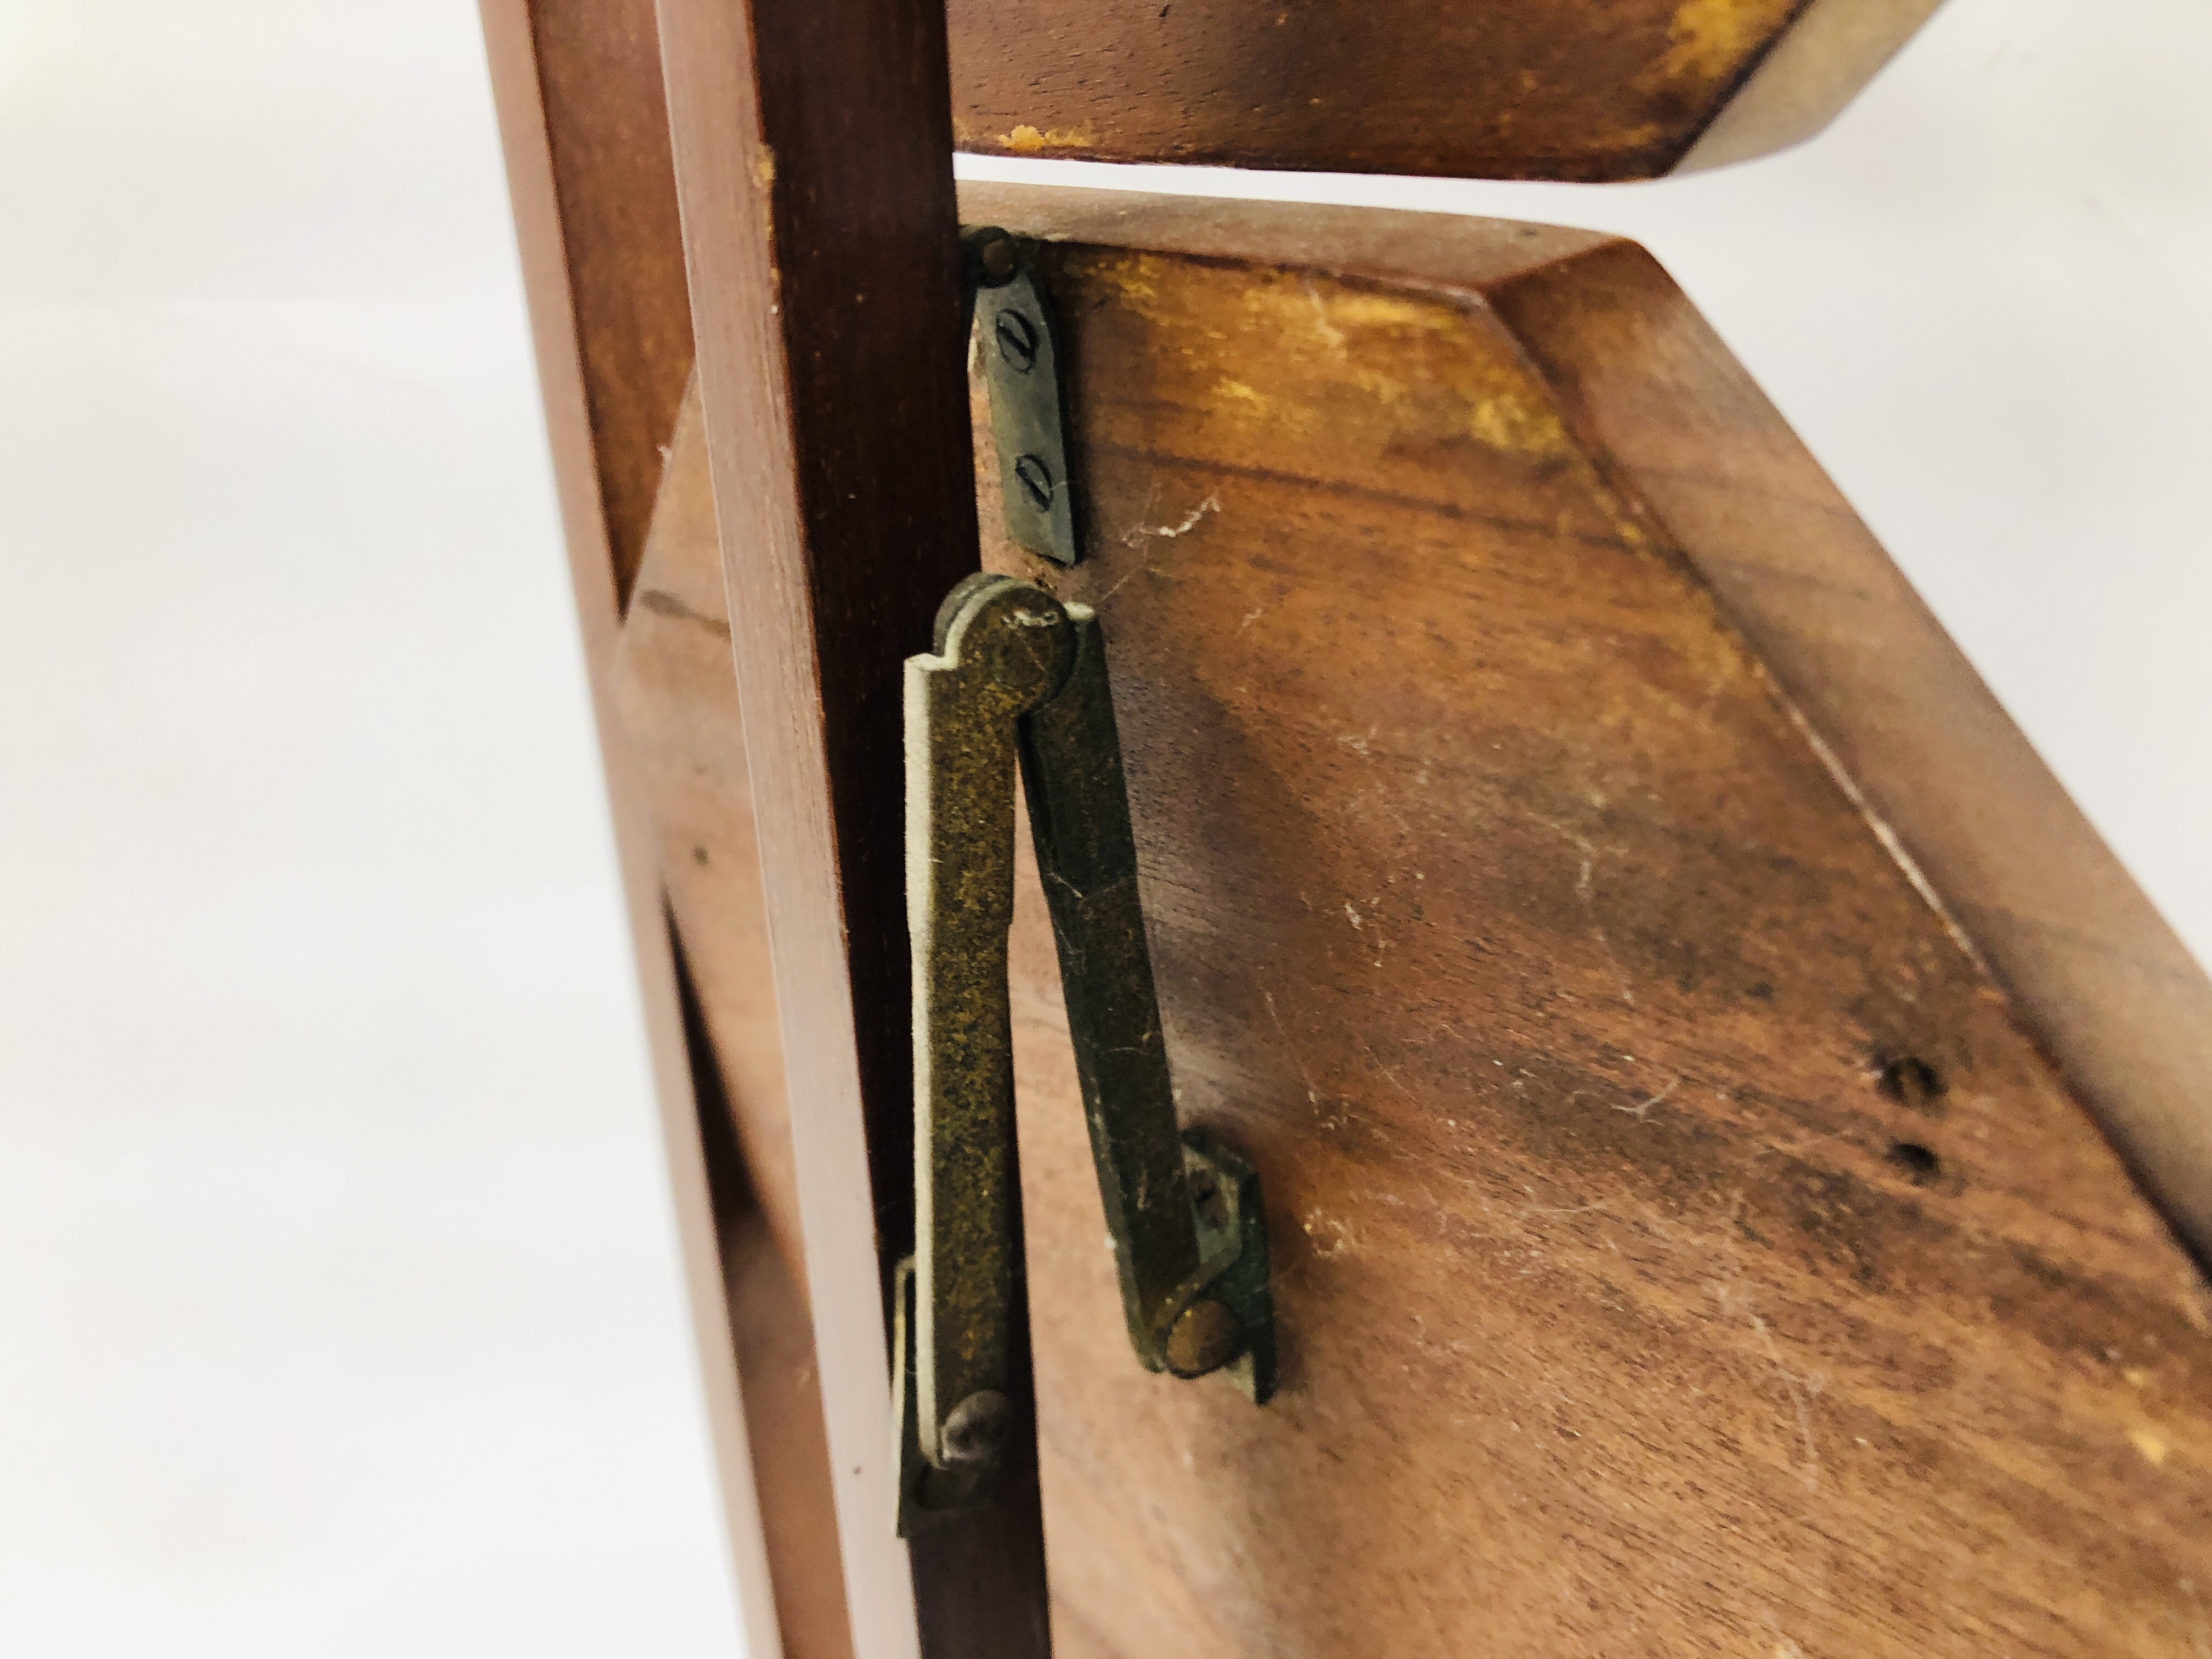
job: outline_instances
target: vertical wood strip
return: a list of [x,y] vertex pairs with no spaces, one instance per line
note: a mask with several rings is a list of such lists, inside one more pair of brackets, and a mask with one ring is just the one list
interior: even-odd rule
[[572,232],[562,244],[604,521],[619,606],[627,607],[663,470],[662,459],[690,374],[693,348],[656,25],[649,0],[532,0],[529,11],[548,146],[561,216]]
[[[742,1401],[783,1659],[854,1659],[809,1308],[799,1267],[786,1255],[753,1177],[738,1115],[726,1089],[685,927],[697,938],[698,908],[682,915],[672,887],[671,918],[697,1100],[702,1142],[721,1245],[732,1342],[744,1385]],[[653,568],[649,551],[640,590]],[[750,835],[750,807],[739,812]],[[704,458],[694,455],[702,483]],[[720,553],[710,548],[718,580]]]
[[884,1267],[911,1246],[911,1059],[903,894],[900,664],[927,646],[942,595],[977,562],[965,394],[944,17],[931,0],[827,0],[808,7],[748,6],[738,0],[660,0],[661,33],[708,435],[767,890],[811,1290],[856,1651],[868,1659],[1041,1655],[1048,1650],[1041,1526],[1033,1468],[1009,1469],[994,1505],[904,1547],[894,1536]]
[[606,485],[594,428],[583,341],[593,326],[578,315],[586,294],[572,283],[572,244],[585,240],[585,227],[562,212],[528,0],[482,0],[481,15],[511,194],[554,470],[635,958],[691,1311],[699,1341],[704,1391],[748,1648],[754,1659],[781,1654],[737,1374],[671,945],[660,901],[653,835],[642,787],[629,762],[611,700],[611,670],[620,622]]

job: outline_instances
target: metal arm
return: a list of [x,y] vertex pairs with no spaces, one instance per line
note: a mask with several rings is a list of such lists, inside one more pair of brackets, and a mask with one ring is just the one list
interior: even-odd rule
[[909,1292],[902,1280],[901,1419],[912,1420],[906,1516],[969,1500],[988,1482],[1006,1424],[1012,1322],[1012,1106],[1006,956],[1012,902],[1012,783],[1018,755],[1054,931],[1085,1108],[1133,1346],[1146,1368],[1194,1377],[1228,1366],[1256,1401],[1272,1391],[1274,1345],[1256,1176],[1209,1137],[1179,1134],[1139,896],[1136,860],[1100,629],[1094,614],[1015,579],[981,574],[957,586],[939,615],[936,655],[912,658],[906,667],[909,913],[915,985],[917,1246]]

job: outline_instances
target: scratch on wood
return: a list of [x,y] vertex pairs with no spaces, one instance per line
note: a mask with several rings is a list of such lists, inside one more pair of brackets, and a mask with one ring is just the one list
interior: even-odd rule
[[1820,1459],[1812,1424],[1809,1395],[1819,1394],[1822,1380],[1812,1375],[1801,1379],[1785,1365],[1768,1325],[1755,1311],[1749,1316],[1753,1326],[1760,1339],[1770,1360],[1789,1393],[1803,1442],[1806,1462],[1804,1478],[1808,1491],[1818,1492],[1820,1475]]
[[1124,545],[1139,549],[1147,541],[1156,538],[1170,539],[1181,537],[1194,529],[1208,514],[1220,511],[1221,504],[1218,493],[1209,495],[1190,511],[1180,523],[1172,526],[1133,526],[1122,538]]
[[1271,1018],[1299,1072],[1302,1079],[1305,1085],[1309,1103],[1319,1109],[1321,1103],[1312,1076],[1297,1049],[1291,1042],[1288,1032],[1280,1018],[1272,992],[1263,988],[1262,995]]
[[1649,1111],[1672,1097],[1685,1079],[1679,1075],[1663,1089],[1635,1106],[1614,1105],[1612,1109],[1634,1116],[1640,1121],[1645,1121]]
[[1574,837],[1584,849],[1575,892],[1591,918],[1591,932],[1620,981],[1620,993],[1626,1004],[1632,1008],[1636,1006],[1636,1000],[1628,977],[1611,945],[1603,926],[1597,921],[1592,883],[1594,860],[1588,842]]

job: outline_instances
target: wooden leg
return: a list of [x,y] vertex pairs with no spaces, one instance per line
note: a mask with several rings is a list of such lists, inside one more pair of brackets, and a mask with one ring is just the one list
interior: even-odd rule
[[992,1505],[903,1547],[890,1532],[896,1485],[888,1427],[887,1268],[911,1241],[911,1057],[903,890],[901,664],[927,644],[937,604],[976,563],[943,12],[932,0],[832,0],[799,8],[720,0],[661,0],[663,44],[699,352],[700,385],[735,648],[790,1097],[797,1182],[856,1650],[863,1655],[1035,1656],[1048,1649],[1040,1514],[1026,1458],[1005,1472]]
[[[748,1644],[763,1659],[781,1650],[734,1351],[719,1238],[645,780],[635,767],[612,700],[612,673],[623,596],[644,538],[661,444],[672,422],[690,351],[679,249],[672,264],[673,212],[660,216],[662,241],[638,234],[639,204],[669,192],[665,125],[635,114],[639,102],[660,106],[648,9],[598,7],[618,24],[606,38],[631,50],[608,57],[590,52],[573,26],[581,8],[532,7],[521,0],[484,0],[482,12],[516,220],[562,514],[623,881],[726,1516]],[[641,9],[646,54],[636,56]],[[605,139],[603,125],[635,140]]]

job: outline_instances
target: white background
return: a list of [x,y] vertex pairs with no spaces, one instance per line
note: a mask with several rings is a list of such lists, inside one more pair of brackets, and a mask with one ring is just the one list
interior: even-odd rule
[[[0,7],[0,1652],[15,1656],[732,1655],[738,1641],[583,692],[473,7],[457,0],[9,0]],[[1480,211],[1624,230],[1654,247],[1776,398],[2199,956],[2212,955],[2211,569],[2203,525],[2211,380],[2211,12],[2198,0],[1954,0],[1828,136],[1790,156],[1698,179],[1615,189],[1269,179],[1267,193]],[[971,175],[1127,181],[1103,169],[975,162]],[[1222,174],[1143,182],[1219,191]]]

